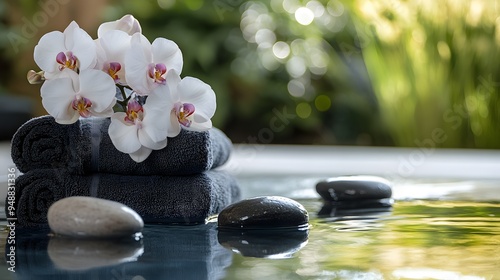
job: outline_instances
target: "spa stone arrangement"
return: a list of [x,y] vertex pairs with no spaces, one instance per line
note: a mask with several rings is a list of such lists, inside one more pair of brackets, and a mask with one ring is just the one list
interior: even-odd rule
[[130,14],[116,21],[102,23],[97,32],[98,38],[94,40],[73,21],[63,32],[55,31],[43,35],[34,50],[34,59],[41,71],[29,71],[27,77],[31,84],[41,84],[42,103],[49,115],[32,119],[20,127],[13,138],[11,152],[13,161],[22,174],[17,181],[15,197],[16,212],[7,212],[17,219],[18,227],[25,228],[49,226],[56,235],[80,238],[114,238],[134,235],[141,231],[145,223],[187,225],[202,224],[232,203],[231,207],[221,213],[220,228],[228,230],[277,229],[299,229],[307,233],[309,213],[298,203],[285,197],[265,197],[240,201],[240,189],[235,179],[230,174],[215,169],[228,161],[233,144],[223,132],[212,126],[211,118],[216,110],[215,94],[211,87],[197,78],[180,76],[183,64],[181,51],[175,42],[164,38],[156,38],[152,43],[143,35],[139,22]]
[[[182,70],[182,53],[174,42],[164,38],[157,38],[152,43],[142,34],[139,22],[130,14],[116,21],[103,23],[98,30],[98,38],[94,40],[73,21],[63,32],[54,31],[42,36],[34,52],[35,61],[42,71],[28,71],[28,81],[33,84],[42,83],[41,90],[42,103],[49,115],[31,119],[18,129],[12,140],[11,156],[22,175],[16,180],[15,211],[6,211],[8,218],[15,218],[18,228],[44,228],[48,225],[53,235],[64,239],[54,239],[53,244],[73,244],[78,241],[129,238],[139,241],[145,224],[190,225],[203,224],[217,220],[217,243],[246,256],[272,258],[288,258],[307,244],[309,229],[309,214],[301,204],[291,199],[278,196],[263,196],[241,200],[240,187],[232,174],[216,169],[228,161],[232,148],[231,140],[220,130],[212,126],[211,120],[216,108],[215,94],[210,86],[196,78],[179,76]],[[324,201],[324,206],[317,216],[337,216],[344,211],[390,210],[392,206],[390,183],[381,178],[362,176],[347,176],[328,179],[317,184],[316,189]],[[134,247],[134,260],[142,253]],[[56,257],[58,263],[67,257]],[[65,250],[56,246],[61,253]]]
[[19,128],[12,140],[12,158],[18,169],[24,174],[17,179],[15,216],[20,227],[50,226],[55,233],[76,237],[114,237],[142,230],[143,223],[186,224],[200,224],[240,197],[239,185],[231,175],[214,169],[227,162],[233,145],[223,132],[213,127],[210,119],[214,115],[216,107],[215,94],[209,85],[193,77],[179,77],[182,70],[182,54],[176,43],[164,38],[157,38],[151,43],[143,34],[139,22],[130,14],[116,21],[103,23],[98,30],[98,38],[94,40],[73,21],[63,32],[55,31],[43,35],[34,51],[34,58],[41,71],[28,71],[28,81],[33,84],[42,83],[41,90],[42,104],[50,115],[32,119]]

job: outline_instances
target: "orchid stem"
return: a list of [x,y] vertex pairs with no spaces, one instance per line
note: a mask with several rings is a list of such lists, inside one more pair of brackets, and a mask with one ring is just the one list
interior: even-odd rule
[[117,102],[120,106],[121,104],[122,109],[126,112],[127,110],[127,106],[128,102],[130,99],[132,95],[131,93],[127,98],[126,94],[125,89],[129,89],[132,90],[131,88],[127,86],[119,85],[117,84],[116,86],[118,87],[120,91],[123,98],[124,99],[120,101],[119,99]]

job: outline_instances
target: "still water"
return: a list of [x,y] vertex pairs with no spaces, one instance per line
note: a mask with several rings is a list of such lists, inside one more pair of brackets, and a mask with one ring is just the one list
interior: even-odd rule
[[232,264],[226,270],[226,278],[231,279],[243,278],[264,279],[470,279],[500,279],[500,204],[488,203],[429,201],[397,201],[391,212],[353,213],[341,213],[336,217],[318,218],[315,214],[322,205],[317,200],[302,201],[311,214],[311,227],[307,244],[290,259],[270,260],[255,258],[246,258],[234,253]]
[[[296,199],[309,210],[311,227],[308,232],[301,232],[254,234],[224,234],[218,231],[214,222],[203,225],[185,227],[179,226],[147,225],[140,240],[102,241],[69,240],[53,237],[47,229],[16,231],[16,273],[8,272],[9,264],[2,263],[0,270],[0,279],[128,279],[132,280],[153,279],[468,279],[500,279],[500,203],[492,202],[417,200],[397,200],[392,209],[367,209],[363,211],[331,211],[331,215],[318,217],[323,204],[318,198]],[[7,232],[2,231],[2,237],[6,238]]]

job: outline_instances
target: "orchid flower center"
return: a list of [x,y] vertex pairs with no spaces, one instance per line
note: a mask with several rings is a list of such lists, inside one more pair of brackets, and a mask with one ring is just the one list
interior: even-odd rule
[[111,62],[106,66],[108,66],[107,69],[105,69],[110,76],[114,79],[115,83],[118,83],[120,79],[118,76],[118,73],[121,69],[122,68],[120,63],[116,62]]
[[158,63],[158,64],[151,63],[149,66],[148,72],[148,76],[156,83],[164,85],[166,84],[166,80],[164,76],[167,71],[167,70],[166,66],[162,63]]
[[78,71],[78,58],[70,51],[69,51],[65,53],[63,52],[59,52],[56,57],[56,60],[59,65],[59,70],[61,71],[65,69],[66,68],[76,71]]
[[143,118],[143,112],[144,114],[143,107],[135,100],[130,100],[127,106],[127,110],[126,115],[124,119],[127,123],[131,124],[135,124],[138,122],[142,122]]
[[180,103],[175,104],[174,111],[180,124],[186,127],[190,127],[192,121],[190,117],[194,114],[195,110],[195,106],[193,104],[189,103],[183,103],[183,104],[179,102]]
[[91,116],[91,112],[89,110],[90,107],[91,109],[92,103],[89,99],[77,95],[71,104],[73,109],[79,113],[81,117],[82,117],[86,118]]

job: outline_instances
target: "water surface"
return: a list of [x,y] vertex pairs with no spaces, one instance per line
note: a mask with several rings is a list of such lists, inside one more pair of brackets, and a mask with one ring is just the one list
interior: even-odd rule
[[[104,241],[95,242],[62,240],[54,237],[45,229],[15,232],[19,241],[16,253],[16,273],[8,272],[7,265],[0,266],[2,279],[243,279],[483,279],[500,279],[500,204],[495,202],[450,201],[420,200],[397,200],[392,209],[372,209],[368,211],[336,211],[333,216],[321,217],[317,215],[323,204],[319,199],[298,199],[310,213],[311,227],[307,235],[284,234],[280,237],[273,233],[261,236],[236,235],[227,237],[219,233],[214,222],[203,225],[185,227],[181,226],[147,225],[140,240]],[[8,232],[2,231],[4,237]]]

